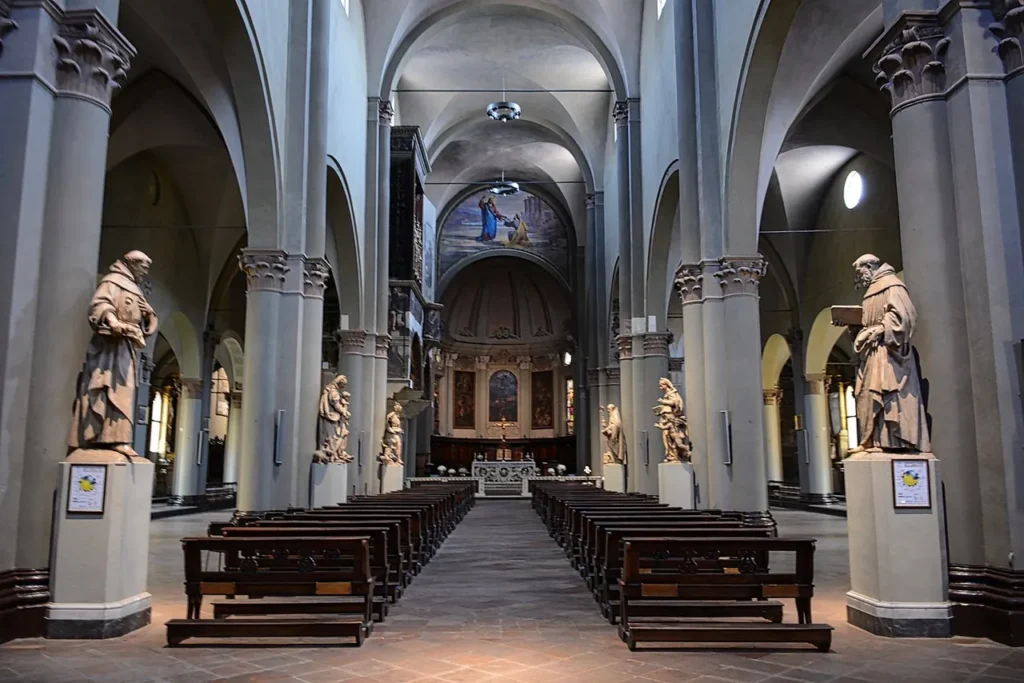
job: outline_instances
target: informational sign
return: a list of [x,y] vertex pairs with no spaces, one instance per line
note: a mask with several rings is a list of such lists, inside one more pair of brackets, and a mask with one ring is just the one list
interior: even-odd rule
[[894,494],[894,508],[931,508],[932,504],[931,500],[929,474],[929,464],[927,460],[913,459],[915,460],[892,460],[892,467]]
[[67,508],[67,512],[104,513],[105,489],[107,474],[107,465],[98,465],[71,464]]

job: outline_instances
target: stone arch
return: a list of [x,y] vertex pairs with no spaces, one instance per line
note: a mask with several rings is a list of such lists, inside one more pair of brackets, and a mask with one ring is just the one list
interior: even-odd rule
[[406,60],[415,45],[420,39],[453,23],[463,17],[488,13],[500,8],[514,8],[532,16],[546,20],[566,30],[586,45],[595,56],[605,72],[617,100],[626,100],[630,92],[621,60],[588,22],[568,11],[561,9],[541,0],[458,0],[421,18],[397,42],[386,59],[379,90],[381,100],[390,100]]
[[[559,219],[567,228],[567,236],[571,238],[569,246],[570,253],[574,252],[577,242],[576,238],[577,232],[576,225],[568,208],[566,198],[560,192],[556,194],[542,185],[530,184],[528,192],[536,195],[543,199],[555,212]],[[442,229],[452,211],[471,195],[481,191],[481,185],[475,184],[463,188],[449,200],[438,214],[436,223],[438,243],[440,243]]]
[[201,348],[198,336],[192,323],[186,315],[178,310],[168,316],[160,324],[159,331],[170,346],[177,360],[182,376],[188,378],[199,378],[201,371]]
[[337,159],[328,155],[327,180],[327,242],[326,257],[331,267],[334,284],[337,290],[342,315],[348,315],[350,329],[360,329],[363,321],[362,273],[360,261],[360,251],[356,220],[352,210],[353,205],[346,177]]
[[475,254],[463,259],[450,268],[441,279],[438,285],[436,299],[440,301],[447,288],[454,282],[459,274],[474,264],[489,259],[503,257],[519,258],[539,266],[554,279],[563,290],[568,298],[571,299],[572,290],[562,274],[548,261],[529,252],[513,248],[497,248]]
[[791,350],[788,342],[781,334],[772,334],[765,343],[762,355],[762,385],[765,389],[778,388],[779,377],[784,367],[791,357]]
[[844,332],[846,328],[831,325],[831,311],[827,308],[819,312],[814,321],[807,339],[804,369],[805,376],[817,375],[825,373],[829,357],[834,346]]
[[233,392],[242,384],[244,375],[244,352],[241,338],[232,330],[221,335],[220,342],[215,351],[215,358],[226,371]]
[[679,163],[677,159],[667,169],[663,177],[655,206],[648,248],[648,270],[646,286],[647,314],[657,316],[660,330],[666,326],[673,288],[674,275],[682,257],[681,242],[677,233],[679,202]]

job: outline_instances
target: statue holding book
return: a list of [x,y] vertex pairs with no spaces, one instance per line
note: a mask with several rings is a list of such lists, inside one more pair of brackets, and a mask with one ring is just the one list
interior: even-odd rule
[[859,359],[855,389],[858,422],[862,433],[859,445],[850,450],[851,454],[867,451],[909,451],[930,452],[930,441],[918,367],[911,342],[917,324],[917,313],[905,284],[897,277],[894,268],[870,253],[854,261],[856,287],[865,291],[861,307],[837,306],[832,309],[833,325],[846,325],[854,339],[853,345]]

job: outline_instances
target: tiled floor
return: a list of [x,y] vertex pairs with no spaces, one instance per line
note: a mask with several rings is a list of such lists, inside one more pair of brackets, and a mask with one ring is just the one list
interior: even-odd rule
[[154,598],[153,625],[123,638],[106,641],[19,641],[0,647],[0,681],[59,683],[66,681],[245,681],[329,683],[335,681],[503,681],[508,682],[583,681],[590,683],[626,681],[697,681],[704,683],[775,681],[873,681],[877,682],[1024,681],[1024,652],[977,640],[888,640],[871,636],[845,624],[844,592],[847,588],[846,520],[812,513],[781,511],[774,513],[784,534],[818,537],[815,619],[835,625],[834,652],[823,654],[801,647],[783,651],[751,647],[693,651],[666,650],[629,652],[600,614],[589,594],[526,501],[485,501],[477,505],[362,648],[330,646],[322,641],[273,646],[265,642],[166,649],[163,622],[184,615],[179,537],[204,533],[207,521],[225,517],[225,512],[154,521],[150,554],[150,585]]

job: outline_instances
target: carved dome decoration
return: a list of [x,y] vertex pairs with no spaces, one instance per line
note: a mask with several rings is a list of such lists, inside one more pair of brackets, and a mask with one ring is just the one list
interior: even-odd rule
[[501,256],[482,260],[465,268],[447,288],[443,297],[445,324],[445,344],[449,346],[478,346],[527,348],[537,350],[561,343],[569,332],[571,316],[565,291],[555,278],[538,265],[522,258]]

